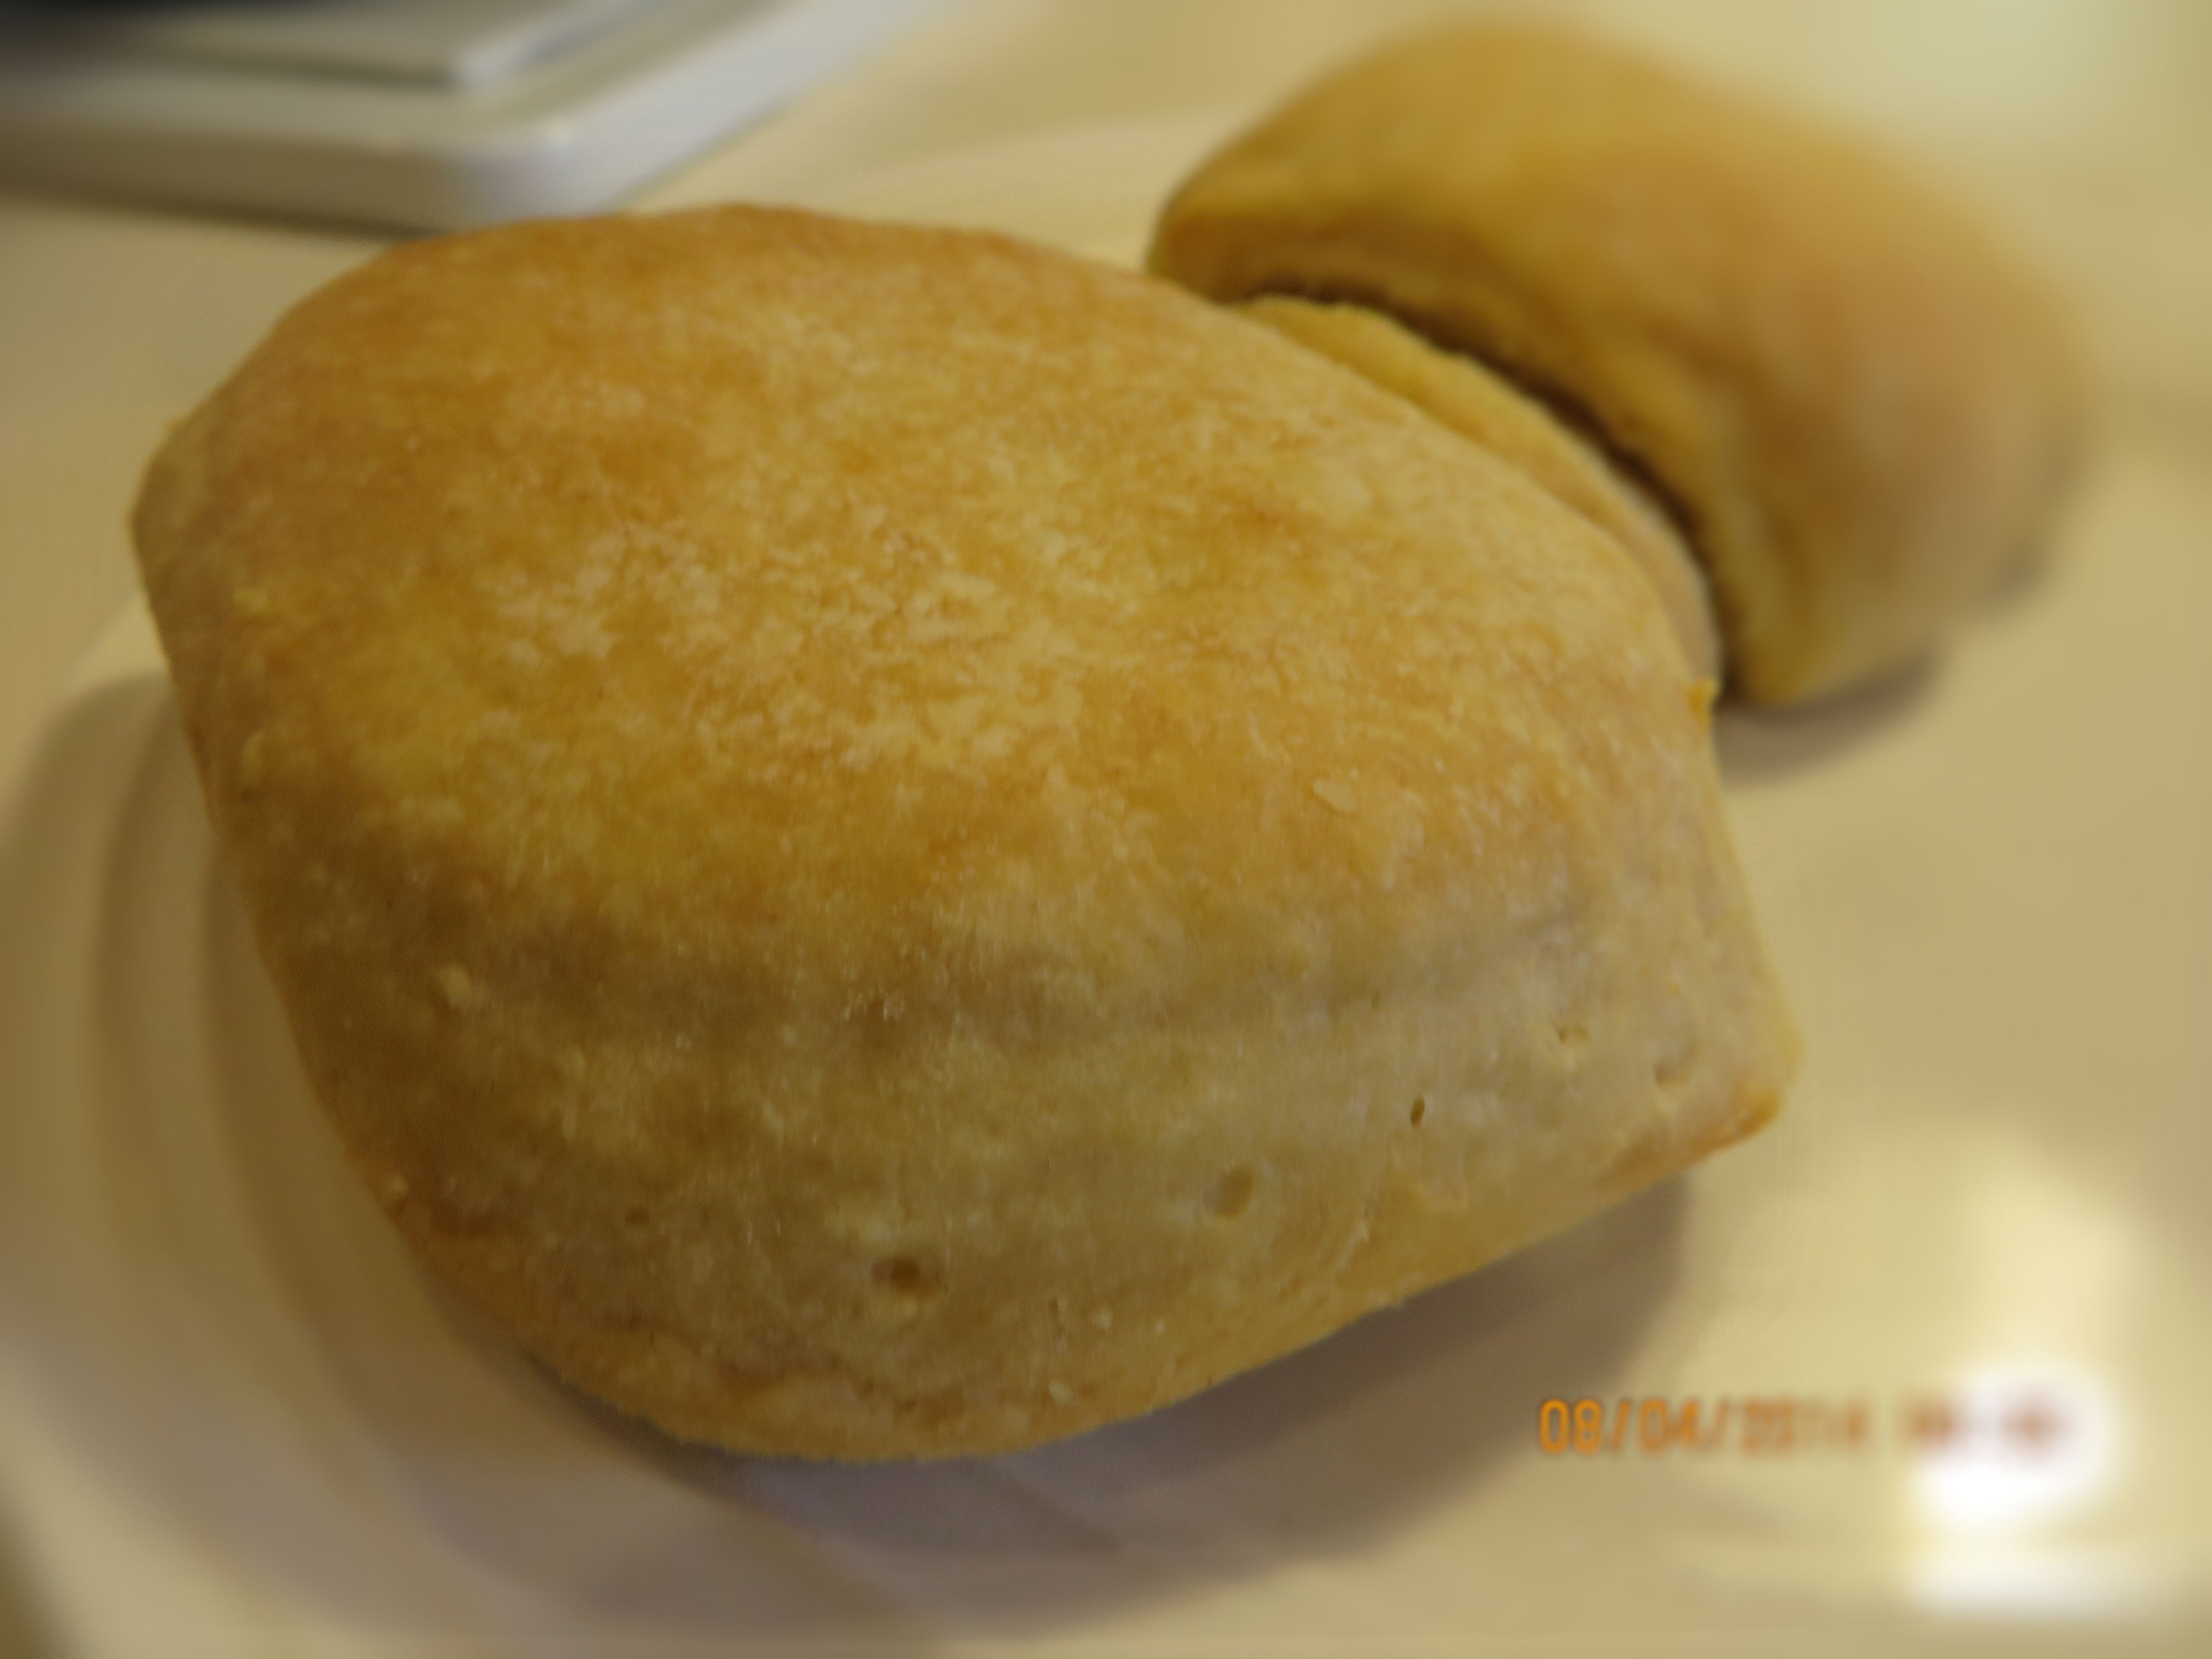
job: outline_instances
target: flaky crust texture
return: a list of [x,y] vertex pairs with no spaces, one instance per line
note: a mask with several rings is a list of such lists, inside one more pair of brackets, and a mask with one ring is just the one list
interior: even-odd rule
[[1709,567],[1736,687],[1759,702],[1784,702],[1863,682],[1919,655],[2031,544],[2078,438],[2081,393],[2074,349],[2054,304],[1978,227],[1893,163],[1805,124],[1575,34],[1539,25],[1469,26],[1408,41],[1326,79],[1205,163],[1163,212],[1150,266],[1218,301],[1279,292],[1363,303],[1396,316],[1438,343],[1487,359],[1552,401],[1579,410],[1610,447],[1667,490]]
[[1702,570],[1665,514],[1589,443],[1515,386],[1473,358],[1435,346],[1391,318],[1359,305],[1318,302],[1286,295],[1266,295],[1241,303],[1237,308],[1410,400],[1449,426],[1521,469],[1554,497],[1620,541],[1652,583],[1693,671],[1717,683],[1721,672],[1720,648]]
[[849,1457],[930,1456],[1030,1444],[1171,1401],[1547,1231],[1753,1128],[1773,1106],[1790,1046],[1721,823],[1700,700],[1650,591],[1615,543],[1413,409],[1266,331],[1164,285],[1000,239],[735,208],[648,218],[538,223],[398,249],[307,300],[156,457],[136,517],[142,566],[204,781],[313,1085],[376,1194],[428,1261],[561,1372],[678,1434],[756,1450]]

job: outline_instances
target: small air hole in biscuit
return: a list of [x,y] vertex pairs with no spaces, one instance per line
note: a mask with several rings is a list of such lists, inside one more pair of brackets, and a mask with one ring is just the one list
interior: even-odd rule
[[1237,1168],[1226,1171],[1214,1182],[1206,1197],[1206,1206],[1212,1215],[1221,1219],[1233,1219],[1242,1215],[1249,1206],[1255,1186],[1253,1175],[1249,1169]]
[[912,1257],[898,1256],[878,1261],[871,1270],[873,1281],[881,1289],[899,1296],[917,1299],[933,1296],[939,1288],[934,1278],[921,1263]]
[[1419,1127],[1425,1119],[1426,1109],[1425,1098],[1418,1097],[1413,1100],[1409,1111],[1409,1123],[1413,1127]]
[[1694,1034],[1687,1034],[1656,1059],[1654,1067],[1654,1079],[1658,1087],[1671,1089],[1679,1086],[1687,1079],[1694,1066],[1698,1054],[1698,1042]]
[[1563,1022],[1554,1027],[1554,1037],[1560,1047],[1570,1051],[1578,1051],[1587,1044],[1589,1038],[1588,1027],[1575,1022]]

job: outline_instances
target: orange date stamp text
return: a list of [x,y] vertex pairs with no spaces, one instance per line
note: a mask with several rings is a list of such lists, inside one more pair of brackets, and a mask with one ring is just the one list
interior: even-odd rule
[[1535,1425],[1538,1448],[1547,1455],[1593,1457],[1733,1455],[1753,1458],[1867,1454],[1883,1443],[1917,1456],[1997,1455],[2031,1462],[2063,1454],[2084,1427],[2063,1393],[2025,1387],[1962,1395],[1931,1390],[1905,1395],[1883,1413],[1867,1394],[1826,1395],[1783,1391],[1728,1395],[1549,1397],[1539,1403]]
[[1550,1456],[1711,1455],[1726,1453],[1753,1457],[1776,1457],[1818,1452],[1850,1454],[1866,1451],[1872,1445],[1874,1411],[1863,1397],[1836,1399],[1789,1394],[1705,1396],[1622,1396],[1613,1400],[1547,1398],[1538,1407],[1538,1448]]

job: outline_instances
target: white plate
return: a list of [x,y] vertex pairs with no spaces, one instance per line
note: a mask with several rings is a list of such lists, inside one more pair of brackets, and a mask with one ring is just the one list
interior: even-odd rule
[[311,7],[261,3],[224,7],[101,9],[104,15],[25,20],[0,7],[0,172],[64,190],[399,227],[453,228],[605,207],[735,130],[763,118],[921,21],[940,0],[576,0],[554,9],[508,0],[344,0]]
[[[1972,627],[1936,669],[1896,689],[1792,719],[1726,717],[1719,737],[1747,863],[1811,1054],[1786,1116],[1766,1135],[1564,1237],[1156,1417],[1031,1454],[958,1465],[854,1470],[747,1460],[677,1447],[552,1383],[422,1279],[345,1167],[307,1094],[205,822],[149,627],[136,609],[117,620],[50,717],[0,826],[0,1486],[21,1584],[58,1647],[87,1654],[657,1653],[883,1650],[1397,1651],[1749,1652],[1915,1649],[1968,1623],[2055,1620],[2073,1651],[2106,1652],[2126,1632],[2179,1644],[2206,1637],[2212,1241],[2202,1200],[2212,1090],[2212,665],[2201,644],[2212,607],[2212,471],[2203,431],[2122,401],[2118,430],[2049,570]],[[1052,135],[1016,148],[927,159],[816,197],[822,206],[1012,228],[1127,259],[1160,195],[1220,126],[1197,119]],[[1735,1413],[1713,1449],[1622,1450],[1547,1455],[1538,1441],[1545,1400],[1664,1401]],[[1791,1449],[1748,1448],[1746,1401],[1790,1398],[1808,1414]],[[1913,1438],[1936,1401],[1959,1414],[1946,1450]],[[713,195],[711,166],[661,200]],[[1866,1413],[1856,1446],[1828,1443],[1851,1410]]]

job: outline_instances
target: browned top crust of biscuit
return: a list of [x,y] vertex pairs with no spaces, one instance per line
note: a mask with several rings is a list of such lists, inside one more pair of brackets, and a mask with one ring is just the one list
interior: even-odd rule
[[1355,301],[1395,315],[1438,343],[1486,359],[1555,404],[1571,408],[1671,496],[1711,575],[1735,685],[1759,702],[1784,702],[1859,683],[1919,655],[2031,543],[2077,438],[2081,397],[2074,350],[2052,302],[1977,225],[1895,164],[1799,119],[1718,90],[1633,54],[1548,27],[1469,26],[1408,41],[1328,77],[1202,165],[1162,214],[1151,268],[1218,301],[1277,292]]
[[1286,295],[1265,295],[1239,303],[1237,309],[1407,398],[1457,431],[1519,467],[1556,498],[1619,540],[1652,583],[1694,672],[1717,683],[1721,672],[1720,648],[1702,570],[1665,514],[1597,450],[1525,393],[1474,359],[1436,347],[1386,315],[1358,305],[1317,302]]
[[929,1456],[1028,1444],[1170,1401],[1547,1231],[1757,1126],[1787,1074],[1790,1048],[1721,822],[1701,700],[1650,591],[1616,543],[1412,407],[1265,330],[1164,284],[1002,239],[733,208],[658,217],[539,223],[399,248],[303,302],[156,457],[136,517],[143,568],[204,780],[313,1083],[373,1188],[413,1242],[483,1309],[580,1383],[680,1433],[761,1451]]

